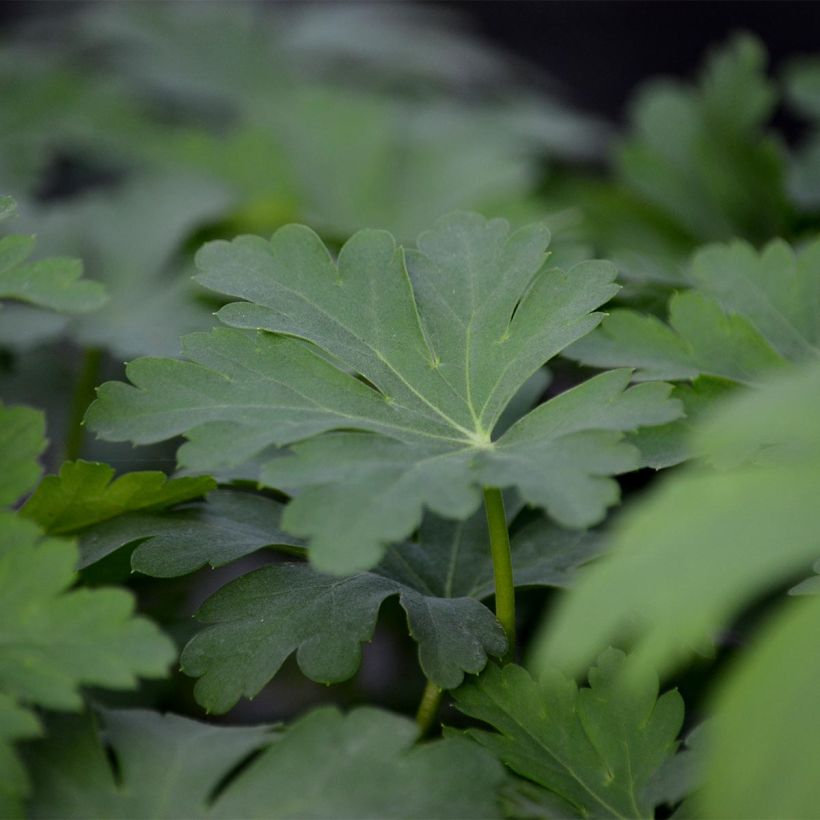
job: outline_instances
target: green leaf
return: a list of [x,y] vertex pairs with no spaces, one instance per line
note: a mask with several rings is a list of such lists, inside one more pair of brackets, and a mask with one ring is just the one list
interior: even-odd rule
[[118,689],[135,688],[138,677],[162,677],[177,654],[174,645],[149,622],[133,615],[133,597],[122,589],[70,589],[77,578],[74,569],[78,557],[76,547],[69,541],[42,537],[36,525],[6,511],[0,515],[0,784],[0,806],[5,800],[12,808],[16,799],[28,790],[24,773],[9,743],[33,734],[38,723],[25,706],[42,706],[50,709],[75,710],[81,707],[80,687],[89,685]]
[[0,817],[14,817],[23,816],[22,802],[30,786],[28,775],[22,763],[17,756],[14,745],[16,741],[33,738],[39,735],[41,731],[40,723],[32,712],[20,706],[12,697],[0,692],[0,776]]
[[517,487],[526,502],[545,508],[561,524],[582,528],[600,521],[619,494],[612,475],[640,467],[638,451],[623,441],[623,432],[670,421],[681,414],[666,385],[643,385],[626,391],[628,372],[606,373],[538,408],[493,441],[492,434],[508,403],[542,364],[595,326],[600,316],[591,312],[615,293],[613,266],[600,262],[582,263],[567,273],[543,266],[547,233],[536,225],[510,234],[506,222],[456,213],[422,236],[406,271],[401,250],[387,233],[365,230],[350,239],[335,264],[317,236],[302,226],[283,227],[269,242],[252,236],[206,245],[199,255],[200,281],[212,289],[249,300],[226,305],[218,314],[224,323],[267,333],[224,328],[185,339],[186,362],[142,358],[126,370],[134,385],[104,384],[88,415],[88,424],[106,439],[146,443],[189,432],[196,445],[197,466],[235,464],[231,433],[237,436],[241,461],[270,448],[298,442],[290,455],[262,466],[263,483],[298,493],[282,519],[286,530],[310,540],[311,558],[319,570],[346,573],[375,566],[388,543],[407,537],[419,525],[424,508],[451,518],[466,518],[480,505],[480,486]]
[[535,654],[541,669],[556,663],[578,671],[599,648],[626,634],[634,639],[637,653],[649,666],[665,671],[705,643],[747,605],[810,568],[819,552],[820,508],[816,502],[816,489],[820,480],[820,418],[815,410],[820,400],[820,367],[815,363],[769,383],[764,389],[732,398],[695,437],[694,447],[721,468],[714,471],[699,463],[674,475],[618,520],[607,557],[588,570],[551,619],[550,627]]
[[137,544],[131,556],[132,569],[156,577],[175,577],[191,573],[204,566],[219,567],[270,545],[289,552],[303,553],[302,542],[280,529],[282,505],[275,501],[253,494],[222,489],[209,493],[207,503],[190,504],[168,511],[129,512],[117,517],[91,526],[79,533],[80,569],[89,566],[127,545]]
[[820,757],[820,710],[817,706],[817,682],[820,677],[820,655],[817,651],[817,638],[820,633],[820,598],[815,597],[787,605],[722,682],[711,706],[715,714],[707,732],[705,770],[708,774],[703,790],[695,795],[697,816],[708,818],[811,818],[816,816],[820,793],[816,764]]
[[[374,571],[341,578],[322,574],[306,564],[276,564],[258,569],[226,585],[204,604],[197,616],[209,626],[191,640],[182,656],[183,671],[200,678],[194,693],[208,711],[224,712],[242,696],[253,697],[277,672],[284,660],[294,651],[304,674],[327,684],[350,678],[359,667],[362,643],[371,639],[383,600],[396,594],[407,615],[409,631],[418,643],[420,664],[427,677],[443,689],[460,685],[464,672],[477,673],[485,666],[488,654],[501,656],[507,643],[491,611],[480,602],[493,594],[493,571],[483,511],[463,523],[427,516],[416,541],[393,545]],[[246,493],[222,490],[210,494],[206,503],[188,505],[170,512],[129,514],[88,529],[80,537],[85,566],[127,544],[139,542],[131,557],[132,569],[154,576],[174,576],[191,572],[205,564],[219,566],[267,546],[298,552],[299,543],[278,529],[282,506],[277,502]],[[570,583],[578,566],[591,559],[601,548],[598,534],[564,530],[539,519],[518,530],[512,540],[513,577],[517,586],[563,586]]]
[[45,418],[43,413],[28,407],[20,406],[4,406],[0,401],[0,455],[2,459],[3,468],[0,472],[0,505],[8,506],[14,503],[37,483],[42,471],[37,459],[46,447],[45,430]]
[[[98,310],[107,300],[103,285],[82,278],[83,266],[81,260],[64,258],[50,258],[37,261],[28,261],[34,249],[36,238],[32,235],[15,234],[0,238],[0,299],[9,299],[68,313],[82,313]],[[0,203],[0,221],[15,213],[16,205],[10,197],[4,197]]]
[[202,496],[217,485],[210,477],[187,477],[170,479],[163,473],[156,471],[144,471],[125,474],[115,479],[115,470],[106,464],[81,461],[63,463],[58,476],[45,477],[21,511],[21,515],[34,521],[47,533],[51,535],[73,533],[128,512],[146,510],[160,510]]
[[[79,818],[102,817],[203,818],[420,818],[499,818],[496,792],[505,780],[501,767],[487,754],[459,739],[441,740],[412,748],[418,730],[410,720],[375,709],[359,708],[346,715],[326,706],[296,721],[281,734],[262,728],[216,727],[180,717],[141,711],[103,711],[107,738],[121,774],[116,777],[101,740],[86,723],[61,728],[47,741],[33,746],[29,757],[36,782],[29,816]],[[259,748],[246,766],[238,766]]]
[[618,155],[618,171],[623,183],[674,221],[696,241],[724,240],[739,235],[754,240],[768,239],[781,233],[788,214],[785,197],[785,167],[783,147],[764,130],[777,100],[774,85],[765,75],[766,55],[762,43],[748,35],[739,35],[710,55],[696,88],[668,80],[656,81],[639,93],[632,112],[633,131]]
[[579,816],[652,818],[654,806],[645,799],[644,791],[660,767],[674,754],[683,717],[683,702],[676,690],[658,697],[658,678],[644,670],[633,670],[622,652],[610,649],[599,657],[597,666],[590,669],[590,687],[578,689],[574,682],[553,669],[536,682],[521,666],[490,667],[474,682],[469,683],[455,693],[457,707],[467,715],[490,724],[497,732],[469,728],[465,734],[482,744],[519,775],[528,778],[572,805]]
[[71,542],[42,537],[34,524],[9,513],[0,514],[0,571],[2,636],[0,640],[0,685],[3,692],[30,702],[57,709],[76,709],[82,706],[77,687],[91,684],[113,688],[129,688],[135,685],[137,676],[157,677],[163,675],[176,654],[172,645],[146,620],[133,616],[133,597],[125,591],[114,589],[70,589],[75,579],[74,568],[78,552]]
[[566,351],[565,355],[596,367],[637,367],[636,379],[686,380],[705,374],[743,383],[756,382],[788,361],[797,362],[820,355],[820,321],[814,308],[820,293],[820,240],[809,245],[797,255],[783,241],[773,241],[760,254],[745,242],[736,241],[726,245],[714,245],[701,249],[694,257],[690,277],[695,289],[674,295],[669,303],[669,325],[655,318],[628,310],[613,311],[598,329]]
[[190,262],[180,262],[179,253],[184,241],[197,227],[220,216],[228,206],[229,195],[215,183],[171,172],[164,175],[144,175],[120,188],[103,192],[94,192],[47,207],[35,215],[37,227],[48,247],[76,253],[85,260],[89,271],[106,286],[110,299],[102,309],[90,315],[76,318],[68,325],[67,334],[81,346],[102,348],[121,358],[148,354],[171,355],[178,353],[178,335],[208,326],[211,311],[197,300],[197,293],[185,268]]

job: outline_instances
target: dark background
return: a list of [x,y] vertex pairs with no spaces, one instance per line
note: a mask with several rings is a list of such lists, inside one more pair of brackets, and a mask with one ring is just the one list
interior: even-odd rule
[[[820,2],[796,2],[789,0],[730,1],[602,0],[484,0],[443,1],[424,4],[447,9],[463,17],[468,27],[503,49],[544,70],[572,102],[589,111],[622,122],[630,92],[643,80],[658,74],[692,76],[707,49],[737,30],[755,32],[767,45],[775,71],[788,57],[820,50]],[[30,15],[53,15],[78,4],[79,0],[0,0],[0,28]],[[118,2],[122,0],[96,0],[96,2]]]
[[589,0],[555,0],[551,2],[518,2],[491,0],[484,2],[451,2],[430,4],[449,7],[471,20],[472,27],[493,43],[541,67],[556,80],[569,99],[583,108],[621,122],[627,101],[636,84],[657,74],[690,76],[696,71],[707,49],[740,29],[756,33],[766,45],[775,70],[790,57],[820,50],[820,3],[784,0],[688,2]]

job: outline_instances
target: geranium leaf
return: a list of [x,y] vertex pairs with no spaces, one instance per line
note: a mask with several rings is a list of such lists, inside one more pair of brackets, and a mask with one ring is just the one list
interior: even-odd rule
[[[480,602],[493,594],[493,571],[483,511],[462,522],[426,516],[417,541],[393,545],[375,570],[343,578],[322,574],[307,564],[274,564],[256,570],[228,584],[207,601],[197,615],[208,626],[190,641],[182,656],[183,671],[200,678],[194,693],[209,711],[224,712],[242,696],[253,697],[274,676],[286,658],[295,652],[302,671],[314,680],[329,683],[350,678],[360,666],[361,644],[372,638],[381,603],[396,594],[407,615],[409,632],[418,643],[420,664],[427,677],[443,689],[460,685],[464,672],[477,673],[486,665],[488,655],[501,656],[507,643],[493,613]],[[85,566],[125,545],[139,542],[130,559],[133,569],[154,576],[181,575],[206,564],[218,566],[265,547],[296,551],[300,545],[277,527],[283,505],[248,493],[220,490],[209,495],[208,501],[161,513],[131,513],[89,528],[79,537]],[[522,528],[513,536],[512,553],[515,583],[519,586],[564,586],[570,583],[577,568],[600,551],[599,534],[565,530],[538,518]]]
[[[206,245],[197,257],[203,285],[248,300],[223,307],[219,318],[232,326],[186,339],[186,361],[142,359],[126,370],[134,385],[104,384],[87,419],[103,438],[148,443],[191,431],[197,441],[198,466],[232,464],[229,431],[238,430],[244,458],[298,441],[293,454],[262,466],[264,483],[299,493],[282,517],[285,529],[310,540],[311,558],[320,570],[342,573],[374,567],[388,543],[407,537],[420,523],[424,508],[451,518],[466,518],[479,506],[481,485],[518,487],[525,501],[546,508],[558,522],[581,528],[598,522],[619,494],[612,475],[640,467],[639,452],[621,440],[625,431],[670,421],[680,415],[680,404],[668,398],[669,386],[653,385],[626,390],[629,373],[605,374],[535,410],[494,441],[492,435],[504,409],[529,377],[554,355],[596,326],[600,316],[591,312],[615,293],[613,266],[600,262],[582,263],[567,273],[543,266],[548,234],[536,225],[510,234],[506,222],[457,213],[420,238],[406,271],[402,251],[386,232],[364,230],[347,242],[335,264],[319,239],[307,228],[292,225],[278,231],[270,242],[252,236]],[[207,458],[207,443],[197,430],[217,423],[220,431]]]
[[69,534],[131,511],[163,509],[203,495],[215,487],[217,482],[208,477],[186,477],[170,479],[163,473],[156,471],[144,471],[125,474],[116,478],[114,469],[106,464],[81,461],[63,463],[58,475],[45,477],[21,511],[21,515],[34,521],[48,534]]
[[759,253],[745,242],[738,241],[705,247],[694,256],[690,277],[695,289],[674,295],[669,303],[669,324],[627,309],[614,311],[599,328],[567,350],[567,356],[596,367],[637,367],[637,379],[688,380],[704,374],[742,383],[758,382],[765,374],[784,365],[820,355],[820,322],[813,307],[820,293],[820,242],[814,242],[796,255],[783,241],[772,242]]
[[646,800],[646,788],[660,767],[674,754],[683,717],[683,701],[675,690],[658,697],[658,677],[629,667],[629,662],[620,651],[611,649],[602,654],[590,672],[590,687],[581,689],[554,669],[536,682],[521,666],[490,667],[476,680],[455,691],[456,704],[463,713],[492,725],[497,732],[469,728],[465,734],[482,744],[519,775],[528,778],[573,806],[578,816],[651,818],[654,806]]
[[[408,719],[373,708],[359,708],[346,715],[329,706],[309,713],[279,733],[263,727],[245,728],[208,725],[172,715],[161,716],[147,711],[105,711],[102,716],[111,753],[117,761],[120,775],[116,777],[102,740],[85,721],[58,726],[48,741],[32,745],[28,756],[35,784],[30,810],[33,817],[86,817],[224,818],[251,817],[284,818],[308,817],[405,818],[499,818],[497,791],[506,780],[502,769],[489,754],[459,739],[445,739],[412,748],[418,729]],[[236,769],[253,754],[248,764]]]
[[[14,234],[0,238],[0,299],[10,299],[66,313],[82,313],[97,310],[108,300],[102,284],[82,278],[83,266],[79,259],[52,258],[28,261],[35,248],[35,237],[31,235]],[[15,213],[16,207],[10,197],[4,197],[0,206],[0,219],[4,219]]]
[[[64,333],[81,345],[99,347],[123,358],[139,355],[173,355],[179,350],[178,336],[209,325],[211,309],[197,301],[197,290],[190,280],[189,263],[178,261],[182,243],[195,228],[222,215],[231,200],[225,190],[215,183],[171,172],[163,175],[144,175],[116,189],[90,193],[44,207],[31,218],[48,249],[76,254],[84,259],[89,271],[105,285],[110,298],[101,310],[70,320]],[[37,318],[35,310],[25,312],[27,323]],[[140,241],[134,241],[134,226],[139,225]],[[14,347],[15,341],[2,338]]]

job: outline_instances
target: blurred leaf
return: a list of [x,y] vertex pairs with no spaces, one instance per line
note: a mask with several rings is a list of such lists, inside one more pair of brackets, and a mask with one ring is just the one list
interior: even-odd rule
[[[67,313],[83,313],[96,310],[106,302],[105,290],[101,284],[82,278],[83,266],[81,260],[65,258],[49,258],[36,261],[28,261],[35,247],[34,235],[13,234],[0,238],[0,299],[11,299]],[[15,212],[15,203],[10,197],[4,197],[0,203],[1,214],[0,219],[4,219]]]
[[815,499],[820,478],[820,416],[814,411],[820,401],[820,367],[813,363],[754,392],[733,397],[695,436],[695,449],[708,455],[721,468],[716,471],[699,464],[677,473],[619,519],[607,557],[586,572],[555,614],[534,653],[539,669],[557,665],[579,671],[592,654],[613,639],[633,637],[640,660],[664,672],[707,642],[742,609],[809,567],[820,552],[820,508]]
[[35,218],[50,247],[61,247],[81,255],[89,268],[107,287],[111,298],[103,309],[70,323],[68,335],[82,346],[101,347],[116,356],[177,353],[179,334],[208,325],[211,311],[197,302],[195,291],[188,276],[174,266],[183,243],[193,229],[223,213],[229,200],[224,190],[214,184],[176,173],[157,177],[146,177],[110,192],[89,194],[45,208]]
[[737,235],[753,240],[767,239],[781,232],[787,212],[784,193],[784,159],[780,144],[763,131],[777,101],[774,86],[765,76],[766,55],[762,44],[750,35],[738,35],[709,57],[697,87],[693,88],[670,81],[659,81],[648,87],[638,97],[633,110],[634,131],[619,155],[619,170],[623,183],[677,221],[696,241],[728,239]]
[[46,447],[44,414],[31,408],[22,406],[4,406],[0,401],[0,451],[3,467],[0,473],[0,506],[11,506],[35,485],[43,470],[37,460]]
[[820,631],[820,598],[816,597],[786,605],[724,679],[711,705],[715,717],[707,729],[705,770],[707,774],[705,786],[694,798],[697,816],[707,818],[814,818],[820,803],[820,781],[816,768],[820,757],[820,709],[817,702],[817,683],[820,678],[820,654],[817,650]]
[[[237,728],[211,726],[180,717],[141,711],[103,711],[108,738],[121,775],[116,777],[101,740],[85,722],[62,727],[46,742],[33,745],[29,756],[36,783],[29,816],[77,818],[100,817],[203,818],[209,817],[322,818],[332,817],[379,818],[498,818],[496,791],[505,780],[501,768],[488,754],[460,740],[440,740],[412,749],[417,730],[411,720],[372,708],[359,708],[345,715],[327,706],[297,720],[282,733],[270,733],[265,727]],[[239,763],[261,746],[261,751],[237,771]]]
[[[596,666],[590,670],[590,687],[578,689],[575,682],[552,669],[537,682],[522,668],[511,664],[503,668],[491,666],[476,680],[455,692],[457,707],[469,716],[490,723],[498,732],[469,728],[465,734],[482,744],[518,774],[532,780],[571,805],[577,817],[653,817],[653,804],[647,801],[646,790],[656,772],[675,753],[684,707],[678,691],[671,691],[658,698],[658,677],[644,671],[631,669],[622,652],[611,649],[601,655]],[[535,816],[562,816],[548,813]]]

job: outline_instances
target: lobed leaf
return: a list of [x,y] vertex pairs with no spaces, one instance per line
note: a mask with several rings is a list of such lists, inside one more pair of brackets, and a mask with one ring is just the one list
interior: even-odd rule
[[[507,647],[502,629],[489,609],[480,602],[493,594],[493,571],[483,511],[463,523],[426,516],[417,541],[393,545],[375,570],[342,578],[321,573],[306,564],[274,564],[256,570],[226,585],[203,605],[197,616],[208,626],[191,640],[182,654],[182,670],[198,678],[195,696],[211,712],[225,712],[242,696],[253,698],[294,651],[303,674],[329,684],[352,677],[360,665],[362,643],[372,638],[380,606],[386,598],[397,595],[407,615],[410,634],[418,642],[420,664],[426,676],[443,689],[459,686],[465,672],[478,673],[486,664],[488,655],[501,656]],[[87,529],[79,538],[85,566],[123,546],[136,543],[131,560],[133,569],[155,576],[181,575],[206,564],[216,567],[267,546],[299,552],[300,543],[279,530],[280,503],[243,492],[219,490],[210,494],[207,502],[160,513],[132,513]],[[598,534],[563,530],[540,519],[519,530],[513,538],[512,551],[515,583],[519,586],[562,586],[570,583],[578,566],[591,559],[601,547]]]
[[[83,266],[81,260],[65,258],[50,258],[37,261],[28,261],[35,248],[35,235],[14,234],[0,238],[0,299],[10,299],[66,313],[84,313],[96,310],[106,302],[107,297],[102,284],[82,278]],[[16,213],[16,205],[10,197],[3,197],[0,207],[0,221]]]
[[501,767],[485,752],[458,739],[441,740],[412,748],[418,730],[410,720],[377,709],[359,708],[344,716],[332,706],[315,710],[277,734],[264,727],[248,728],[213,726],[174,716],[142,711],[105,711],[102,715],[111,749],[121,774],[116,778],[101,739],[86,722],[64,726],[47,741],[32,747],[29,758],[36,784],[29,814],[34,818],[59,816],[69,818],[111,817],[200,818],[315,818],[338,817],[374,818],[499,818],[496,793],[505,779]]
[[536,682],[523,668],[513,665],[489,668],[476,680],[455,692],[456,704],[463,713],[492,725],[496,732],[469,728],[465,734],[489,749],[513,771],[548,790],[553,805],[556,797],[573,808],[570,816],[623,817],[653,817],[654,805],[649,801],[647,789],[661,766],[674,755],[683,716],[683,701],[675,690],[658,697],[658,679],[653,674],[631,668],[623,653],[610,649],[601,655],[589,675],[590,687],[578,689],[574,682],[553,669]]
[[619,493],[611,475],[640,467],[639,452],[622,440],[624,432],[671,421],[680,414],[680,404],[668,398],[669,386],[649,385],[627,390],[628,372],[605,374],[537,409],[494,440],[492,435],[508,403],[543,363],[593,328],[601,317],[591,312],[615,293],[613,266],[600,262],[582,263],[567,273],[543,266],[548,234],[536,225],[510,234],[506,222],[456,213],[422,236],[405,269],[403,252],[386,232],[362,231],[346,243],[335,265],[319,238],[304,226],[280,229],[270,242],[250,236],[206,245],[197,257],[203,285],[246,300],[225,306],[218,315],[229,327],[186,338],[185,361],[145,359],[131,363],[126,373],[134,385],[104,384],[87,420],[103,438],[146,443],[185,433],[195,442],[198,468],[236,463],[230,439],[237,435],[241,460],[276,446],[294,445],[293,454],[262,465],[262,482],[297,494],[282,518],[285,529],[310,541],[311,558],[318,569],[342,574],[374,566],[388,543],[407,537],[419,525],[425,508],[445,517],[466,518],[479,506],[481,485],[517,487],[526,502],[545,508],[560,523],[581,528],[599,522]]
[[128,512],[144,510],[160,510],[201,496],[215,487],[217,482],[208,477],[187,477],[170,479],[163,473],[156,471],[143,471],[128,473],[116,478],[114,469],[106,464],[78,460],[63,463],[58,475],[44,478],[22,509],[21,515],[34,521],[49,535],[73,533]]

